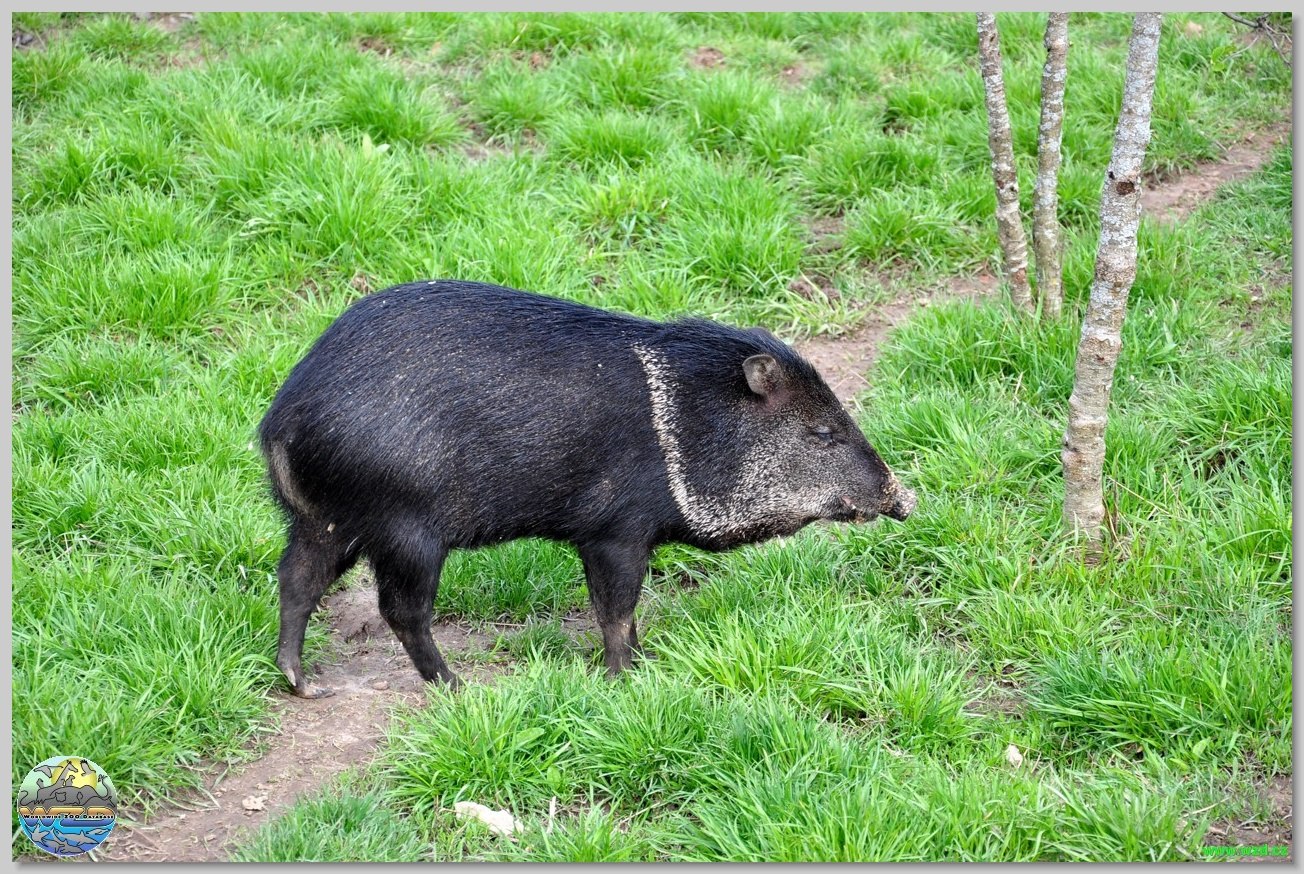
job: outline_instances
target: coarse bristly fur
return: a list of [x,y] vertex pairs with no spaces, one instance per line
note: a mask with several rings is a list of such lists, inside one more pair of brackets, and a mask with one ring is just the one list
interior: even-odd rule
[[813,367],[769,332],[734,328],[700,320],[660,323],[493,285],[456,281],[426,281],[397,286],[361,299],[331,325],[286,380],[259,427],[274,492],[290,522],[289,542],[280,563],[281,629],[278,663],[300,695],[328,694],[306,682],[300,662],[305,625],[327,587],[365,554],[376,572],[380,610],[425,679],[457,683],[430,637],[430,621],[441,568],[448,552],[527,536],[572,542],[582,559],[611,674],[626,668],[638,644],[634,611],[653,547],[673,540],[716,551],[791,533],[818,519],[864,521],[881,513],[903,520],[914,507],[914,495],[895,479]]

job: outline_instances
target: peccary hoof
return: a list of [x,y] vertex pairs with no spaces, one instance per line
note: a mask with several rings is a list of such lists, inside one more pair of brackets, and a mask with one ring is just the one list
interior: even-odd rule
[[297,696],[306,699],[318,699],[332,696],[336,693],[332,688],[305,683],[300,686],[293,687],[293,693]]

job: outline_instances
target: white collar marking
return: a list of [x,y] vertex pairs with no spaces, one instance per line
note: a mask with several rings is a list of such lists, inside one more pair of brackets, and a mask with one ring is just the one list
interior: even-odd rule
[[726,506],[709,498],[693,493],[689,488],[685,474],[683,456],[676,434],[676,410],[671,387],[673,383],[671,371],[660,354],[641,345],[634,345],[634,350],[644,370],[650,395],[652,424],[665,462],[670,490],[676,506],[694,531],[710,536],[722,535],[731,527],[727,523],[729,513]]

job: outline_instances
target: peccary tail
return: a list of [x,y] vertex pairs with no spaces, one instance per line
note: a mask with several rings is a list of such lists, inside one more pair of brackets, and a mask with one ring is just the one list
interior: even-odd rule
[[284,444],[280,442],[271,442],[265,446],[273,486],[277,494],[286,506],[297,513],[311,517],[313,513],[310,505],[298,490],[292,473],[288,456]]

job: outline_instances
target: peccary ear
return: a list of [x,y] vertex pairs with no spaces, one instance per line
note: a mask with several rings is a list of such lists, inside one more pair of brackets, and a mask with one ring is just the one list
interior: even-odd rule
[[743,368],[749,388],[759,396],[769,398],[779,394],[785,387],[785,379],[781,367],[773,357],[767,354],[755,354],[744,360]]

